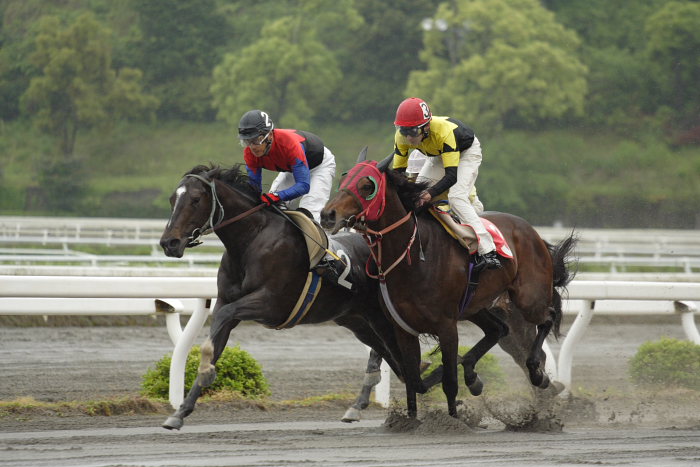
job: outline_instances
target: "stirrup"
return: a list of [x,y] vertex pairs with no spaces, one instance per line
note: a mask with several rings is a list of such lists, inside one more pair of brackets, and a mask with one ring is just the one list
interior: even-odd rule
[[314,271],[318,274],[325,279],[330,281],[334,283],[338,282],[340,275],[344,268],[344,264],[339,260],[325,258],[314,267]]
[[501,269],[503,266],[495,250],[481,255],[479,262],[484,264],[480,266],[486,270]]

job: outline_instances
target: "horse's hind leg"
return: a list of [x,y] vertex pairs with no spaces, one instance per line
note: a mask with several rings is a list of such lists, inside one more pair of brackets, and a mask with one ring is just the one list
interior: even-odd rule
[[216,372],[214,366],[224,349],[228,340],[231,330],[239,324],[240,320],[230,318],[229,314],[222,311],[217,307],[213,315],[213,321],[211,325],[210,336],[201,347],[202,356],[200,363],[199,372],[197,377],[191,388],[180,407],[169,417],[165,421],[162,426],[167,429],[180,429],[184,423],[184,418],[191,414],[194,409],[197,400],[201,393],[203,388],[209,386],[214,380],[216,376]]
[[[531,350],[532,344],[536,340],[537,330],[536,325],[530,323],[525,320],[521,311],[512,306],[510,313],[500,308],[490,310],[508,324],[510,331],[508,335],[499,340],[499,346],[512,357],[513,361],[518,365],[524,373],[529,381],[530,379],[530,371],[526,364],[528,358]],[[556,395],[564,388],[560,383],[550,381],[550,386],[544,390],[532,385],[535,397],[539,400],[548,399]],[[544,370],[543,361],[540,366]]]
[[530,380],[533,386],[544,389],[549,386],[549,378],[543,370],[546,359],[546,354],[542,349],[542,345],[553,325],[552,320],[547,320],[546,322],[537,326],[537,335],[532,345],[526,364],[529,371]]
[[363,383],[360,393],[352,406],[348,408],[341,420],[348,423],[360,420],[360,411],[368,407],[370,395],[372,390],[381,380],[381,374],[380,367],[383,359],[373,348],[370,353]]
[[480,395],[483,389],[483,383],[480,379],[475,371],[475,365],[487,352],[497,344],[500,339],[508,334],[509,328],[507,324],[488,310],[482,309],[468,319],[474,323],[484,332],[484,337],[480,340],[462,358],[462,364],[464,371],[464,380],[472,395],[476,396]]

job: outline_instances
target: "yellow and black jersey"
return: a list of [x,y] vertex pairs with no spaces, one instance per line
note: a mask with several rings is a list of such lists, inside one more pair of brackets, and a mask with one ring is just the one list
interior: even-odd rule
[[474,131],[459,120],[449,117],[438,117],[434,116],[430,122],[429,136],[417,146],[410,145],[406,138],[396,130],[395,137],[395,143],[393,165],[393,169],[405,169],[408,164],[408,156],[413,149],[417,149],[428,157],[441,157],[445,168],[458,166],[461,152],[471,147],[474,140]]

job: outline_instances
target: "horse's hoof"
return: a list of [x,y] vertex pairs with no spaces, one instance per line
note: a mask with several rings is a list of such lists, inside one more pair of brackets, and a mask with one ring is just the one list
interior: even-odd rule
[[180,430],[184,423],[182,418],[177,417],[173,416],[169,416],[166,420],[162,425],[163,428],[171,430],[175,429],[176,430]]
[[550,381],[553,390],[555,395],[557,395],[563,392],[566,388],[564,384],[558,381]]
[[361,412],[357,409],[353,407],[349,407],[351,408],[348,408],[341,420],[342,422],[349,423],[360,421],[360,418]]
[[204,388],[209,386],[213,383],[215,379],[217,374],[214,365],[209,365],[209,368],[205,371],[199,373],[198,382],[199,385]]
[[478,376],[477,376],[475,380],[470,384],[468,384],[468,388],[470,392],[473,396],[478,396],[482,393],[483,389],[483,383]]

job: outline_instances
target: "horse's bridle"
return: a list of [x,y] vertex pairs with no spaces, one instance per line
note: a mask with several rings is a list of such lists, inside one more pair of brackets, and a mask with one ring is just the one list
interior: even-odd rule
[[[266,206],[264,203],[259,204],[248,210],[230,219],[224,221],[225,214],[223,206],[217,194],[215,182],[197,174],[186,174],[185,177],[192,177],[198,179],[210,188],[212,197],[212,208],[208,219],[202,227],[194,229],[188,238],[188,242],[187,247],[194,247],[203,243],[201,237],[248,216],[261,209]],[[219,208],[219,214],[216,223],[214,223],[214,217],[217,205]]]
[[[365,208],[357,194],[347,187],[349,184],[345,182],[344,187],[339,190],[349,194],[359,207],[361,211],[357,214],[351,216],[345,220],[345,225],[349,227],[353,226],[362,234],[370,249],[370,256],[367,261],[366,266],[366,273],[369,277],[380,280],[381,282],[385,281],[386,275],[394,269],[403,259],[407,257],[408,264],[411,265],[411,261],[410,250],[416,238],[418,224],[416,216],[414,211],[410,211],[402,218],[382,230],[376,231],[368,227],[366,223],[366,215],[376,202],[381,203],[380,216],[384,209],[385,205],[385,200],[379,200],[379,197],[374,197],[379,192],[383,192],[380,187],[376,187],[372,195],[373,199],[371,204]],[[386,270],[382,269],[382,242],[385,235],[407,222],[412,214],[414,218],[414,228],[405,250]],[[374,260],[378,270],[378,274],[372,274],[370,271],[370,260]],[[372,181],[376,184],[382,183],[384,179],[376,180],[372,176]],[[349,224],[352,219],[352,225]]]

